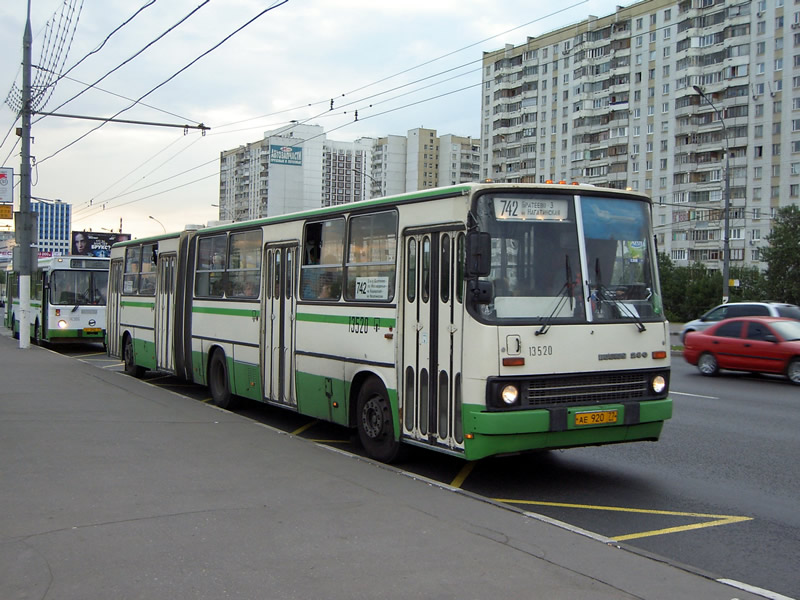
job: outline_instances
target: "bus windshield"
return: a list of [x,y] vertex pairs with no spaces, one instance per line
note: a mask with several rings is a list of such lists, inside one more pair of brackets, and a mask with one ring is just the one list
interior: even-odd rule
[[106,305],[106,297],[108,282],[108,271],[56,270],[51,273],[49,282],[50,292],[50,304],[57,305]]
[[491,301],[475,307],[481,318],[490,322],[521,321],[536,323],[649,321],[664,320],[653,258],[649,243],[649,206],[644,202],[624,198],[583,196],[553,193],[535,194],[505,192],[482,196],[477,200],[476,213],[479,229],[491,235],[491,274],[481,280],[489,282],[492,288]]

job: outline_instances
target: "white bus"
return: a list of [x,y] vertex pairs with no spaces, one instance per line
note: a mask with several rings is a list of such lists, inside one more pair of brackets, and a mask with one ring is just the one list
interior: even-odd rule
[[368,455],[389,462],[405,442],[472,459],[504,453],[658,439],[665,420],[671,417],[669,331],[661,303],[649,199],[644,195],[587,186],[487,184],[464,184],[305,212],[120,243],[112,247],[108,325],[108,353],[124,360],[127,372],[140,376],[145,369],[162,370],[208,386],[214,403],[229,408],[242,396],[357,429]]
[[[63,256],[39,259],[36,271],[31,275],[30,320],[30,337],[33,342],[55,343],[60,342],[82,343],[86,342],[101,343],[105,342],[106,306],[109,259],[80,256]],[[19,336],[19,312],[20,308],[19,287],[19,272],[13,269],[8,273],[7,302],[5,317],[5,326],[12,330],[15,338]]]

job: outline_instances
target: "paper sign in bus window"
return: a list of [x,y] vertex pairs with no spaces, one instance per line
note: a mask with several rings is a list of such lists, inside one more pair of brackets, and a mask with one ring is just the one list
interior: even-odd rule
[[389,298],[389,277],[356,277],[355,300],[385,300]]

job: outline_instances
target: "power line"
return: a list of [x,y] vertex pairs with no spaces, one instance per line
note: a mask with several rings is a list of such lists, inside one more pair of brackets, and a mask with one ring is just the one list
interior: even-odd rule
[[[353,90],[342,95],[342,97],[383,82],[462,51],[495,38],[506,34],[585,3],[586,0],[579,2],[540,17],[496,35],[468,45],[412,67]],[[481,61],[481,59],[463,64],[417,80],[367,96],[359,100],[354,100],[343,105],[341,107],[351,106],[361,102],[402,89],[420,82],[428,80]],[[397,107],[372,115],[368,115],[356,120],[365,120],[440,98],[482,85],[478,83]],[[328,104],[329,100],[316,101],[291,108],[248,119],[238,121],[215,127],[219,135],[219,129],[265,117],[286,113],[317,105]],[[385,103],[396,99],[451,80],[475,72],[463,73],[442,81],[433,83],[378,102],[374,102],[370,105],[360,107],[355,110],[356,115],[359,110],[363,111],[371,108],[375,105]],[[303,121],[306,122],[312,119],[333,116],[329,109]],[[352,124],[355,120],[343,124],[333,129],[329,129],[328,132],[336,131]],[[217,158],[196,167],[197,168],[213,163],[218,163]],[[125,205],[151,197],[147,197],[125,203]],[[167,191],[172,191],[184,186],[177,186]],[[107,203],[121,196],[116,196],[106,201]],[[157,185],[165,180],[150,185]],[[132,193],[145,188],[139,188]],[[347,114],[346,110],[341,114]],[[193,182],[183,185],[189,185]],[[117,208],[122,205],[113,207]]]
[[151,6],[155,4],[156,0],[150,0],[146,4],[141,7],[130,17],[118,26],[108,34],[98,47],[86,54],[62,74],[57,77],[55,81],[53,81],[51,85],[57,84],[60,79],[65,78],[73,70],[78,67],[81,63],[94,54],[100,51],[111,38],[124,27],[134,20],[138,15]]
[[[176,23],[167,29],[127,59],[106,73],[91,85],[69,99],[63,102],[52,111],[53,112],[58,110],[67,104],[71,102],[115,72],[144,52],[194,15],[202,8],[210,2],[210,0],[206,0],[191,11]],[[66,146],[52,155],[47,157],[46,160],[57,154],[62,150],[70,146]],[[88,133],[74,141],[73,144],[89,134]],[[42,117],[33,122],[35,124],[42,120]],[[119,113],[113,116],[117,116],[121,113]]]
[[[127,107],[119,111],[101,124],[87,132],[39,162],[41,163],[52,158],[64,150],[70,147],[105,125],[111,119],[113,119],[134,106],[143,99],[165,85],[173,79],[219,47],[265,14],[287,3],[290,0],[279,0],[269,7],[263,10],[244,24],[229,34],[219,42],[200,55],[162,82],[144,94]],[[204,4],[208,2],[209,0],[205,0]]]

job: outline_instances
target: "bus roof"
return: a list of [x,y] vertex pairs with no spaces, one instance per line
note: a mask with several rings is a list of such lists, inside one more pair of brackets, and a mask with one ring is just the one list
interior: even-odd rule
[[[543,191],[557,191],[563,193],[589,193],[605,196],[623,196],[650,203],[650,198],[642,193],[612,188],[600,187],[588,184],[544,183],[537,184],[522,183],[469,182],[456,185],[422,190],[328,207],[324,207],[269,217],[264,217],[245,221],[231,222],[215,225],[192,231],[213,232],[227,231],[254,226],[284,222],[318,216],[347,213],[365,208],[415,202],[468,194],[473,191],[488,189],[504,190],[523,189],[535,189]],[[113,247],[119,247],[179,237],[184,232],[174,232],[159,235],[117,242]]]

